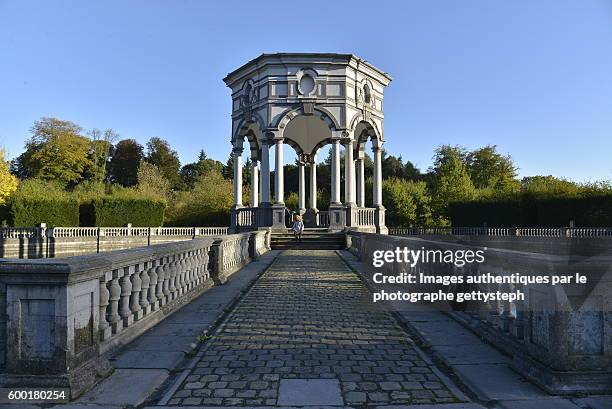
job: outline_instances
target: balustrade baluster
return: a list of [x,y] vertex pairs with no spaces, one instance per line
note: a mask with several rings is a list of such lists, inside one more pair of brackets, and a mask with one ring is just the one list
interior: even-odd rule
[[133,267],[125,267],[124,270],[124,274],[120,282],[121,288],[121,298],[120,315],[123,320],[123,328],[127,327],[133,323],[133,317],[130,308],[130,298],[132,291],[132,285],[130,279],[130,273]]
[[139,264],[135,266],[135,270],[131,277],[131,288],[130,309],[134,320],[137,321],[141,319],[143,315],[142,308],[140,304],[140,295],[142,290],[141,267],[143,268],[145,267]]
[[100,279],[100,290],[99,311],[99,337],[101,342],[107,339],[111,336],[111,330],[110,325],[107,319],[107,308],[109,304],[110,293],[106,285],[107,276],[104,273]]
[[109,302],[110,307],[107,312],[107,320],[111,327],[113,335],[118,332],[122,329],[120,319],[121,321],[121,316],[119,314],[119,303],[121,292],[121,287],[119,284],[119,276],[120,270],[114,270],[112,273],[112,278],[109,285]]
[[[153,262],[146,262],[143,270],[141,274],[141,279],[142,281],[141,286],[140,303],[142,310],[143,308],[144,315],[148,314],[150,311],[148,295],[151,284],[150,270],[151,270],[150,266],[155,264]],[[151,290],[154,291],[154,284]],[[155,280],[157,282],[157,276]]]

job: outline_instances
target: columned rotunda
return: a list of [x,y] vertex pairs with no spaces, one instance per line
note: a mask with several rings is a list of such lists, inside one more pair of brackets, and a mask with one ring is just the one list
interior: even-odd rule
[[[391,77],[369,63],[351,54],[310,53],[263,54],[227,75],[224,81],[232,91],[232,142],[234,163],[234,204],[232,209],[231,226],[234,231],[240,231],[270,227],[274,230],[286,230],[284,200],[283,145],[287,144],[294,149],[299,160],[299,212],[303,214],[307,227],[324,227],[334,232],[346,229],[386,233],[382,192],[383,98],[384,88],[391,82]],[[316,157],[320,149],[327,144],[331,145],[331,198],[328,212],[317,209]],[[251,207],[244,207],[242,193],[242,154],[246,141],[250,150],[251,176]],[[365,144],[371,140],[374,164],[373,203],[366,203],[364,168]],[[274,180],[274,193],[270,187],[270,148],[275,149]],[[344,166],[344,196],[341,197],[341,166]],[[341,149],[344,149],[344,163],[341,164]]]

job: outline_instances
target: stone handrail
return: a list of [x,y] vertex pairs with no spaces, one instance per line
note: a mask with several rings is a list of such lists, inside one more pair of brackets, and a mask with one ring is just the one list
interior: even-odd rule
[[[463,242],[444,241],[433,238],[388,236],[375,234],[348,232],[349,249],[368,265],[369,273],[376,271],[390,276],[405,273],[423,273],[431,275],[473,275],[487,273],[497,276],[520,274],[567,274],[573,276],[577,273],[588,275],[588,285],[558,286],[535,284],[522,287],[526,301],[512,302],[496,302],[447,305],[448,313],[512,357],[512,366],[525,376],[551,393],[610,393],[612,389],[612,328],[609,324],[612,319],[612,258],[611,254],[586,255],[591,247],[602,239],[585,239],[572,245],[572,251],[561,256],[560,252],[534,253],[529,239],[516,237],[508,248],[492,248],[501,243],[492,237],[490,243],[479,239],[480,246],[467,245]],[[447,263],[420,263],[413,269],[403,263],[389,263],[380,268],[374,268],[372,264],[374,250],[393,250],[399,247],[415,250],[449,250],[486,249],[484,263],[460,267]],[[451,288],[451,291],[461,291],[510,292],[518,288],[511,284],[482,284]],[[424,291],[419,283],[402,287],[406,291]],[[562,238],[558,240],[575,241],[572,239]]]
[[33,228],[27,227],[4,227],[0,229],[0,238],[7,239],[29,238],[40,237],[40,228],[32,227]]
[[174,241],[189,240],[196,237],[213,236],[228,234],[228,227],[131,227],[126,227],[57,227],[47,228],[43,227],[29,228],[0,228],[0,258],[38,258],[70,256],[131,248]]
[[397,236],[449,235],[469,235],[498,236],[502,237],[509,236],[532,237],[612,237],[612,227],[577,228],[561,227],[552,228],[530,227],[430,227],[402,228],[393,227],[389,227],[389,234]]
[[111,371],[111,367],[102,354],[127,343],[217,283],[223,283],[227,277],[254,258],[268,251],[269,234],[266,230],[248,233],[200,238],[126,250],[58,259],[14,260],[3,259],[0,263],[0,361],[0,368],[3,387],[17,386],[40,387],[69,387],[73,397],[77,396]]
[[[229,228],[225,227],[123,227],[54,227],[46,229],[46,237],[52,238],[77,237],[96,237],[100,236],[109,237],[132,236],[205,236],[227,234]],[[6,234],[12,230],[23,229],[36,232],[36,228],[0,228],[0,235]]]

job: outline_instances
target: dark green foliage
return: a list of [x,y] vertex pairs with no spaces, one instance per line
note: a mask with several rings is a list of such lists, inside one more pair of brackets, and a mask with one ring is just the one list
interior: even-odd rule
[[10,226],[23,227],[34,226],[41,223],[46,223],[48,227],[57,226],[74,227],[79,225],[79,200],[64,190],[62,184],[58,182],[38,179],[31,179],[20,183],[17,191],[9,197],[6,204],[8,209],[8,222]]
[[114,148],[110,165],[111,181],[119,184],[123,186],[133,186],[137,184],[137,174],[140,164],[144,157],[143,148],[138,142],[132,139],[126,139],[118,142]]
[[34,197],[21,197],[13,196],[8,200],[9,215],[8,219],[11,226],[26,227],[34,226],[41,223],[46,223],[48,227],[56,226],[71,227],[79,226],[79,205],[76,198]]
[[1,206],[0,204],[0,227],[5,226],[9,224],[10,213],[9,208],[6,204],[2,204]]
[[548,198],[544,199],[532,198],[526,198],[498,201],[481,201],[454,203],[450,206],[452,225],[456,227],[469,226],[481,226],[485,223],[490,227],[498,226],[503,227],[523,226],[546,227],[558,227],[569,226],[570,220],[574,221],[576,227],[595,227],[612,225],[612,195],[602,195],[570,198]]
[[149,226],[154,227],[163,225],[164,215],[166,205],[164,201],[147,198],[115,197],[110,196],[108,197],[96,198],[92,200],[91,204],[80,207],[84,213],[80,219],[88,225],[100,227],[119,226],[123,226],[130,222],[135,227],[145,227]]

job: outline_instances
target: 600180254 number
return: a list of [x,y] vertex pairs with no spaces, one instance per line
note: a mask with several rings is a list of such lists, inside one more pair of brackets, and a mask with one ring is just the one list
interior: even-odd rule
[[59,403],[68,402],[69,398],[69,389],[52,389],[16,388],[0,388],[0,404],[25,402],[30,403]]

